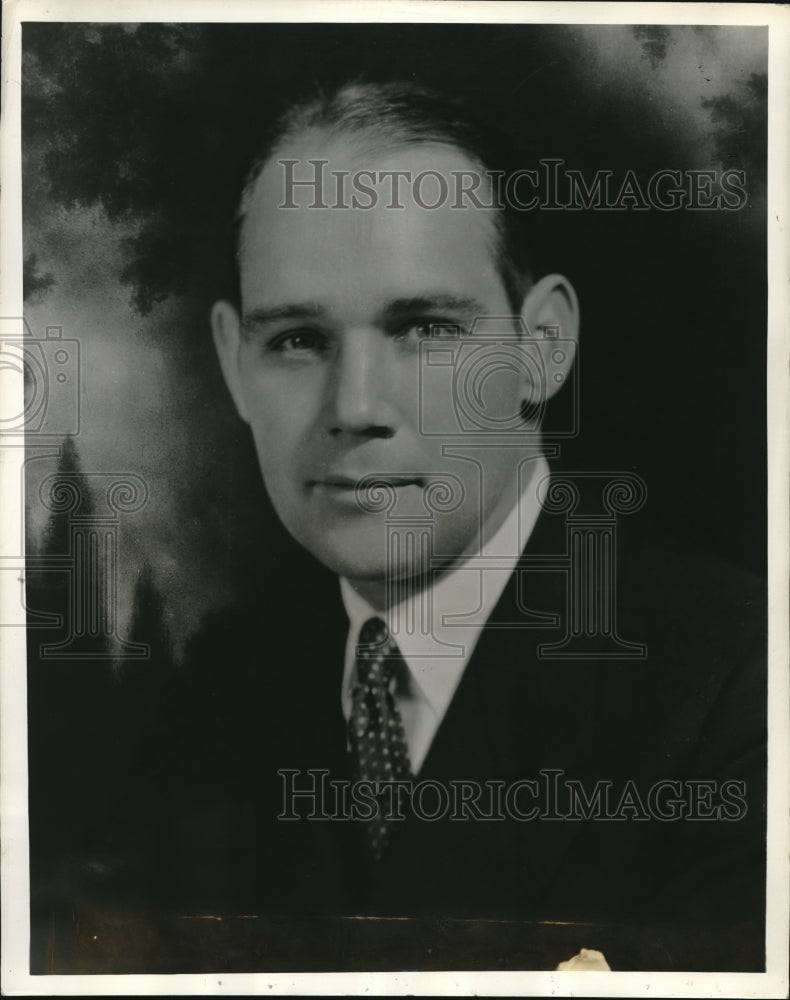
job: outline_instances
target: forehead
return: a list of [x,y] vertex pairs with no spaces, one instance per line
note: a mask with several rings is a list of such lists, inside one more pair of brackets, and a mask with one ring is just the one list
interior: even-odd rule
[[[459,149],[434,142],[381,146],[344,135],[335,136],[313,129],[284,144],[267,163],[247,197],[240,249],[242,298],[245,309],[284,300],[309,299],[341,312],[428,290],[472,294],[483,302],[504,294],[496,260],[497,233],[494,213],[457,200],[458,174],[480,174],[477,165]],[[318,200],[314,184],[286,186],[289,177],[296,181],[322,179]],[[482,201],[489,195],[485,179],[477,191]],[[396,181],[389,172],[402,172]],[[316,201],[330,207],[313,207]],[[283,160],[297,161],[285,167]]]

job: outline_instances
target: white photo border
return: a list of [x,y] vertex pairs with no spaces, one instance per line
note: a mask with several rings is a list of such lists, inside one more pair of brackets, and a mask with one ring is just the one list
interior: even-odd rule
[[[29,967],[29,886],[27,822],[26,673],[24,620],[0,631],[0,726],[2,873],[2,991],[8,995],[236,994],[507,995],[719,997],[785,997],[788,991],[790,758],[788,605],[790,440],[789,364],[790,269],[790,8],[771,4],[467,2],[463,3],[381,0],[317,2],[226,0],[85,0],[7,0],[3,7],[1,181],[0,316],[22,316],[21,108],[21,26],[23,21],[186,22],[336,22],[696,24],[767,26],[769,34],[769,81],[767,422],[769,493],[769,758],[766,973],[666,973],[448,972],[294,974],[30,976]],[[18,486],[25,453],[21,444],[1,435],[0,556],[19,551],[23,511]],[[0,573],[0,607],[19,609],[17,582]],[[22,377],[15,388],[2,383],[22,412]]]

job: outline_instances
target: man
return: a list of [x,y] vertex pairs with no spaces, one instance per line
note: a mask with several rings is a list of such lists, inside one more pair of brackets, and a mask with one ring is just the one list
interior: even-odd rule
[[[239,299],[216,302],[210,319],[222,371],[240,416],[250,426],[266,490],[286,530],[318,561],[293,589],[261,553],[262,587],[246,606],[217,617],[192,643],[188,685],[178,693],[186,728],[176,730],[165,838],[172,850],[156,877],[169,906],[226,912],[672,925],[703,939],[713,925],[752,924],[744,965],[761,962],[763,692],[760,601],[734,574],[663,546],[611,550],[621,582],[617,609],[608,609],[581,656],[557,648],[570,627],[567,517],[552,504],[542,429],[546,401],[571,377],[580,312],[570,281],[538,270],[539,246],[528,247],[529,219],[498,199],[497,174],[509,161],[487,130],[465,120],[456,107],[409,85],[352,85],[293,109],[276,125],[247,179],[238,214]],[[705,966],[660,939],[660,959],[631,948],[618,962]],[[604,605],[614,569],[588,577],[574,607]],[[459,178],[479,177],[474,197],[456,197]],[[578,946],[599,946],[591,930]]]

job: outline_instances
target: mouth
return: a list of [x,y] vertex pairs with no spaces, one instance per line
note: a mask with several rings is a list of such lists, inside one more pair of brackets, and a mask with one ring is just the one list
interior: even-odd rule
[[314,485],[324,485],[337,488],[348,489],[368,489],[380,486],[389,486],[397,488],[412,485],[423,487],[427,484],[425,477],[414,474],[369,473],[355,477],[340,475],[328,475],[319,480],[312,481]]
[[339,500],[354,503],[367,497],[382,489],[399,491],[412,487],[423,489],[427,484],[427,478],[416,474],[386,473],[369,473],[359,476],[351,476],[330,474],[308,482],[308,486]]

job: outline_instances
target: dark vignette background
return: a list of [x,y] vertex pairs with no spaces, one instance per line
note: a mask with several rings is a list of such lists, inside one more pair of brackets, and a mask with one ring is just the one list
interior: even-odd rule
[[[122,637],[152,644],[152,658],[144,664],[122,663],[112,642],[99,643],[104,660],[50,663],[36,660],[42,630],[30,631],[30,750],[33,893],[51,897],[61,858],[89,845],[95,793],[127,751],[115,735],[124,720],[143,727],[159,682],[178,667],[180,651],[204,615],[242,594],[259,593],[300,572],[307,559],[281,530],[262,490],[248,431],[238,422],[217,371],[206,318],[212,301],[229,290],[227,227],[245,163],[272,115],[294,98],[350,78],[416,80],[463,97],[469,107],[513,133],[523,145],[525,168],[553,156],[590,177],[600,168],[647,178],[658,169],[744,169],[750,200],[740,212],[554,212],[533,218],[540,269],[567,273],[582,301],[581,436],[563,447],[564,465],[577,469],[634,470],[648,483],[648,507],[623,530],[658,528],[760,574],[766,558],[765,346],[766,316],[765,166],[766,162],[767,36],[763,29],[477,25],[130,25],[24,24],[23,136],[26,302],[33,331],[54,324],[81,343],[83,396],[81,433],[65,443],[60,458],[28,462],[28,549],[33,553],[64,552],[68,526],[37,507],[37,484],[47,472],[133,472],[148,481],[151,503],[121,524],[120,615]],[[65,599],[61,580],[29,574],[28,603],[35,611],[57,610]],[[72,775],[91,772],[77,788]]]

